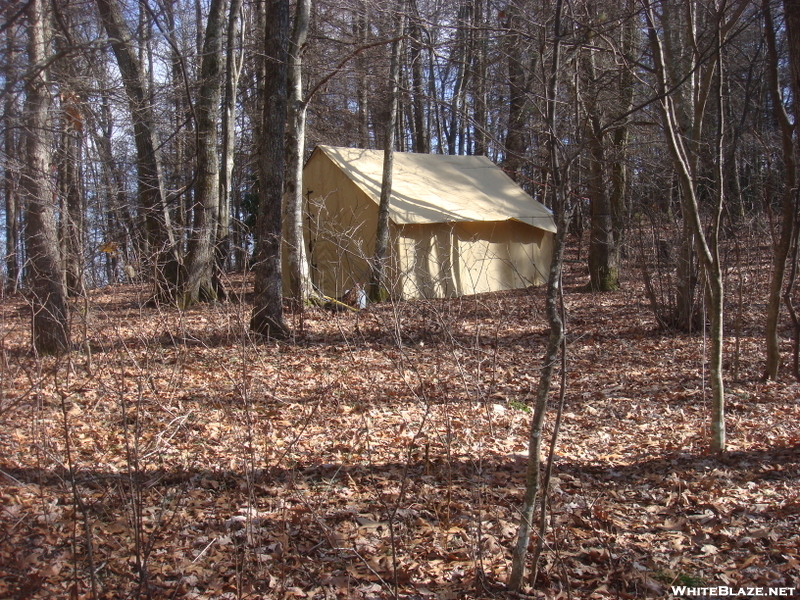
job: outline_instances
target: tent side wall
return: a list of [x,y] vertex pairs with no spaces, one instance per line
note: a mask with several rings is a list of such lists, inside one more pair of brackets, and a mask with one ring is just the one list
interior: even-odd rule
[[322,152],[315,151],[304,168],[303,183],[306,199],[304,231],[312,281],[314,285],[326,295],[338,297],[357,282],[368,283],[370,274],[369,260],[374,252],[374,243],[377,224],[377,206],[339,167]]
[[[552,234],[523,222],[511,219],[502,221],[407,224],[391,223],[391,255],[387,271],[390,293],[397,298],[442,298],[518,288],[541,284],[547,281],[552,250]],[[326,295],[337,297],[358,282],[366,285],[370,276],[369,260],[373,257],[378,206],[334,161],[318,148],[305,165],[303,188],[306,199],[304,231],[312,281],[316,287]]]
[[394,250],[398,281],[395,287],[404,298],[430,298],[459,296],[539,285],[547,281],[552,251],[552,234],[518,221],[510,220],[498,222],[467,222],[398,226]]

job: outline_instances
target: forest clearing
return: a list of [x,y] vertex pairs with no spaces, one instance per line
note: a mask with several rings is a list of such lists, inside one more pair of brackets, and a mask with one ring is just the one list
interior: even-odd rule
[[[235,300],[185,309],[142,307],[148,290],[129,284],[96,289],[74,306],[73,338],[81,348],[60,358],[35,358],[30,349],[28,308],[21,296],[7,297],[2,304],[2,403],[0,407],[0,598],[487,598],[503,596],[522,496],[530,415],[527,405],[536,385],[547,333],[542,311],[544,289],[519,290],[467,298],[372,305],[360,313],[307,310],[295,340],[262,342],[248,338],[249,303]],[[757,265],[738,271],[748,278],[739,324],[728,324],[725,348],[729,449],[722,457],[708,453],[708,387],[704,380],[704,336],[657,331],[639,283],[631,278],[618,293],[578,293],[586,269],[572,259],[565,274],[568,351],[566,402],[551,487],[549,520],[538,580],[523,586],[524,598],[669,598],[671,585],[797,587],[800,574],[800,387],[788,374],[778,381],[763,382],[763,304],[755,303],[769,270]],[[239,278],[229,283],[241,298],[250,291]],[[740,374],[731,377],[738,337]]]

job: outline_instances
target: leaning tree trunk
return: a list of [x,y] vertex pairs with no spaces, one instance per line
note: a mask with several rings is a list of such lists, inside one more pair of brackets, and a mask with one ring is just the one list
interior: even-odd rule
[[[561,19],[563,0],[557,0],[555,5],[553,55],[547,88],[547,118],[549,157],[552,191],[552,207],[557,228],[554,239],[546,299],[546,311],[550,332],[536,393],[535,405],[528,440],[528,461],[526,470],[524,499],[520,512],[517,540],[512,553],[512,566],[508,586],[511,591],[518,591],[522,585],[537,499],[540,491],[541,450],[544,419],[546,414],[552,378],[564,334],[564,325],[559,308],[559,296],[562,292],[562,271],[564,244],[568,223],[565,207],[566,196],[559,158],[558,138],[556,130],[556,111],[562,30]],[[543,497],[540,502],[547,501]]]
[[222,82],[221,61],[225,9],[228,0],[212,0],[209,11],[204,42],[199,97],[196,108],[197,118],[197,166],[196,199],[194,210],[194,232],[190,241],[187,259],[187,274],[182,300],[184,306],[206,301],[215,301],[218,296],[213,279],[215,263],[215,245],[220,193],[219,183],[218,126]]
[[25,105],[26,164],[23,171],[22,186],[26,203],[26,239],[29,257],[33,315],[32,322],[32,337],[34,349],[42,354],[57,354],[68,350],[70,346],[68,326],[68,307],[61,265],[53,191],[50,186],[51,157],[48,136],[48,112],[50,101],[44,66],[47,48],[43,0],[31,0],[27,7],[28,27],[28,49],[31,74],[27,82]]
[[[682,136],[672,96],[667,92],[668,87],[662,42],[652,6],[647,3],[645,12],[658,87],[661,98],[658,105],[662,118],[664,134],[681,184],[683,213],[693,237],[707,287],[708,308],[711,327],[710,375],[712,395],[711,434],[711,450],[722,453],[726,447],[724,382],[723,377],[723,281],[718,246],[718,239],[723,200],[722,177],[718,176],[717,196],[713,221],[709,234],[705,232],[701,221],[697,191],[696,163],[692,155],[697,146],[686,145]],[[722,14],[718,13],[717,34],[717,43],[703,78],[703,94],[707,99],[712,86],[711,75],[718,69],[722,69],[721,50],[725,33],[740,15],[740,10],[728,23],[724,23]],[[720,162],[722,154],[722,102],[720,97],[719,104],[719,119],[716,160]],[[704,108],[697,108],[695,114],[695,126],[699,131],[705,113]]]
[[283,319],[281,261],[282,224],[281,220],[283,188],[285,173],[285,152],[284,137],[287,114],[287,81],[289,5],[288,0],[268,0],[265,30],[265,64],[262,68],[264,99],[259,148],[259,179],[260,197],[255,230],[256,243],[255,266],[255,301],[249,329],[259,334],[276,338],[284,337],[289,333]]
[[156,136],[155,119],[147,90],[146,76],[121,9],[117,0],[96,0],[96,4],[116,58],[130,106],[137,152],[137,170],[139,203],[144,216],[145,246],[151,260],[147,266],[155,286],[156,299],[170,299],[178,282],[181,258],[179,249],[175,242],[166,201],[157,149],[159,145]]

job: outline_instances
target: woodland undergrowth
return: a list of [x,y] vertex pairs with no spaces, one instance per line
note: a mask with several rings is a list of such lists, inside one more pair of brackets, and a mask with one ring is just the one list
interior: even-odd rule
[[[502,598],[522,495],[529,410],[546,338],[542,289],[530,289],[458,299],[377,304],[357,313],[308,309],[302,318],[289,316],[296,337],[270,343],[248,336],[248,279],[234,278],[230,302],[187,309],[146,307],[146,288],[124,284],[95,290],[71,310],[75,351],[60,358],[33,356],[29,350],[28,309],[23,296],[6,297],[0,307],[0,598]],[[788,374],[777,382],[762,382],[765,269],[760,263],[727,274],[727,288],[745,290],[740,303],[731,292],[726,343],[729,452],[719,458],[708,453],[710,401],[703,331],[692,335],[658,331],[638,280],[628,279],[621,293],[580,294],[587,275],[573,254],[565,279],[569,368],[565,413],[551,488],[550,521],[537,581],[523,587],[532,598],[666,598],[670,585],[798,586],[800,567],[800,387]]]

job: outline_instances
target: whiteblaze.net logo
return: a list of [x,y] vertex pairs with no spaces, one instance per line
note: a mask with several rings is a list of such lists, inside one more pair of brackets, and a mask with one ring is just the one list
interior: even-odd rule
[[678,597],[713,597],[717,598],[726,597],[787,597],[800,596],[797,592],[797,588],[781,587],[731,587],[727,586],[705,587],[672,586],[671,591],[672,595]]

